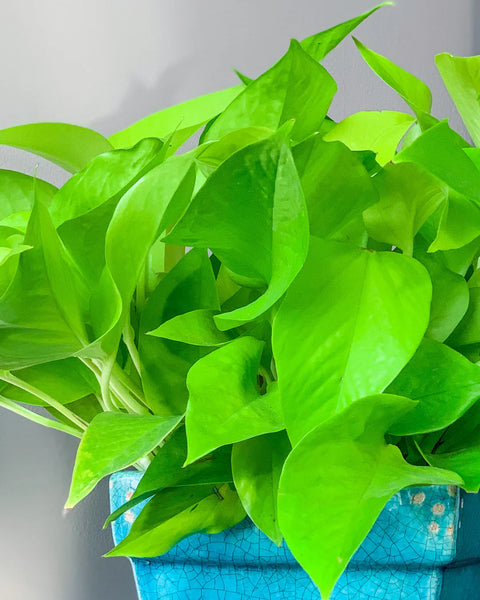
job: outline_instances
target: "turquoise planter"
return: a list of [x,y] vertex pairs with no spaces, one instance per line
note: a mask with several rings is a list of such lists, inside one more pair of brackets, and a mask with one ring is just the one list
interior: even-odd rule
[[[434,486],[406,489],[391,499],[336,586],[331,600],[475,600],[480,598],[480,571],[478,562],[480,535],[478,520],[480,505],[477,495],[460,495],[456,488]],[[214,535],[196,535],[184,540],[164,556],[153,559],[131,559],[140,600],[319,600],[319,592],[306,574],[299,566],[285,545],[279,549],[249,521],[245,521],[230,530]],[[129,470],[111,476],[111,509],[116,509],[130,497],[140,478],[140,474]],[[113,524],[113,535],[116,543],[123,539],[142,505],[126,513]]]

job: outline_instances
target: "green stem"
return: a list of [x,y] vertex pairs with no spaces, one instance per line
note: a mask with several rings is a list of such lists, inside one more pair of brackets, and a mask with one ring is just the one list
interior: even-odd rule
[[5,397],[0,395],[0,406],[29,420],[46,427],[55,429],[81,439],[83,434],[79,430],[69,426],[61,422],[44,417]]
[[131,358],[133,364],[140,377],[141,373],[140,359],[137,347],[136,348],[133,329],[130,322],[127,322],[123,331],[123,338],[126,346]]
[[112,374],[112,379],[119,382],[124,387],[135,397],[142,403],[147,406],[143,392],[139,386],[124,372],[118,364],[115,364]]
[[[138,414],[150,414],[142,394],[128,376],[124,372],[114,360],[113,365],[107,364],[106,366],[110,368],[110,373],[106,375],[105,363],[103,369],[98,366],[95,361],[87,359],[82,360],[92,371],[96,376],[100,383],[101,387],[105,384],[105,380],[108,375],[108,401],[107,410],[116,410],[114,403],[114,399],[118,400],[119,404],[125,408],[128,412]],[[105,405],[105,390],[102,389],[102,395]]]
[[88,424],[65,406],[42,391],[30,384],[18,378],[9,372],[2,371],[0,374],[0,379],[17,387],[35,396],[62,414],[68,419],[82,430],[87,430]]
[[135,414],[146,415],[151,414],[149,410],[138,402],[129,392],[122,384],[119,380],[112,378],[110,384],[112,389],[116,396],[123,405],[127,410],[127,411]]
[[259,374],[261,374],[267,384],[271,383],[273,379],[271,374],[268,372],[266,368],[261,365],[259,367]]
[[113,401],[111,397],[111,382],[113,369],[116,361],[115,357],[112,353],[103,363],[103,367],[100,371],[100,384],[101,392],[107,411],[115,411],[115,407]]

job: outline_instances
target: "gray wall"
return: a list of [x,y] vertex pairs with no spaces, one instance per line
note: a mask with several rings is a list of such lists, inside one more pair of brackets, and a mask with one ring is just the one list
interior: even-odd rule
[[[144,0],[19,0],[15,2],[2,1],[0,24],[1,92],[0,128],[38,120],[66,121],[95,127],[106,135],[149,113],[196,95],[234,84],[235,79],[230,69],[235,66],[250,76],[260,73],[285,51],[290,37],[301,38],[371,8],[373,0]],[[100,530],[107,513],[107,487],[103,485],[65,519],[61,515],[74,459],[76,443],[56,431],[46,431],[4,411],[0,414],[0,470],[3,486],[0,496],[0,597],[9,600],[135,600],[134,585],[125,559],[101,559],[111,542],[109,533]],[[436,115],[453,116],[452,106],[434,69],[433,54],[444,50],[464,56],[480,50],[478,37],[474,44],[474,30],[479,33],[480,10],[473,0],[398,0],[396,8],[385,9],[357,31],[361,40],[423,78],[434,90]],[[360,109],[404,109],[402,102],[369,71],[347,39],[326,64],[339,81],[339,91],[332,114],[336,119]],[[40,162],[39,176],[58,183],[64,180],[64,173],[23,152],[0,148],[0,168],[17,168],[28,173]]]

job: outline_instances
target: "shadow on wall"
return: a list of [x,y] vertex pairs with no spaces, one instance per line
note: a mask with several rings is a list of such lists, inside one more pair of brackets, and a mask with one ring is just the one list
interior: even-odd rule
[[[189,58],[185,58],[167,66],[161,75],[152,85],[148,86],[138,77],[132,77],[127,90],[119,105],[110,111],[108,115],[93,120],[89,126],[107,136],[112,134],[145,117],[164,108],[190,99],[195,96],[195,93],[184,95],[180,79],[189,78],[189,88],[204,88],[201,93],[207,93],[232,85],[236,85],[237,81],[233,73],[230,78],[231,82],[226,81],[214,87],[201,83],[201,70],[195,69]],[[227,76],[223,78],[228,80],[228,70],[226,70]]]
[[[234,67],[254,78],[279,59],[288,48],[290,38],[295,37],[300,39],[359,13],[371,7],[372,0],[347,0],[335,6],[310,0],[297,0],[296,4],[288,0],[248,0],[235,4],[221,0],[210,0],[207,11],[203,2],[188,2],[188,8],[170,9],[166,11],[161,2],[152,10],[150,17],[165,29],[180,32],[167,55],[160,41],[153,42],[148,56],[136,55],[136,59],[144,61],[136,69],[131,64],[127,91],[119,105],[109,107],[109,111],[101,116],[96,115],[89,125],[108,135],[147,115],[190,98],[237,84],[238,80],[233,71]],[[154,82],[148,83],[148,71],[157,75]],[[376,15],[377,25],[382,19],[381,15]]]

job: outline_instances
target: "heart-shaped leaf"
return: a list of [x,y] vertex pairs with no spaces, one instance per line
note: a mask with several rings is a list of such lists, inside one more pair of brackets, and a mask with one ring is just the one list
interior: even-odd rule
[[333,416],[361,397],[383,391],[412,357],[427,328],[431,295],[431,283],[427,272],[421,264],[411,258],[392,252],[374,252],[337,242],[312,238],[309,255],[303,269],[290,288],[273,322],[273,346],[287,431],[293,443],[297,443],[305,434],[323,421]]

